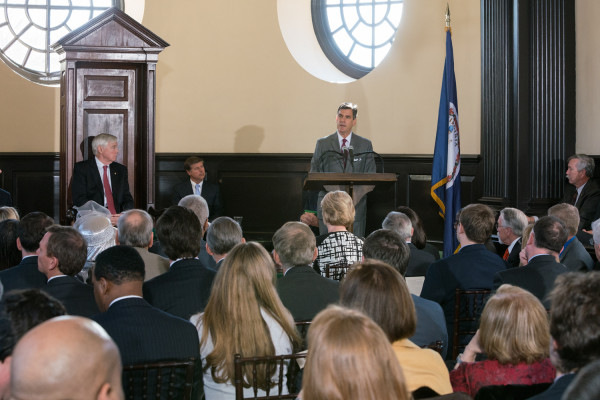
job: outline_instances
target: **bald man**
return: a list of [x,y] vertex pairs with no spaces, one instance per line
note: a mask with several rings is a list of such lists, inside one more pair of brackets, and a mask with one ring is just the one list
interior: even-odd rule
[[96,323],[86,318],[70,316],[61,316],[47,321],[30,330],[18,343],[13,353],[11,377],[11,388],[12,398],[18,400],[34,400],[41,399],[48,400],[61,399],[84,400],[94,399],[103,400],[123,400],[124,396],[121,383],[121,361],[117,347],[108,334]]

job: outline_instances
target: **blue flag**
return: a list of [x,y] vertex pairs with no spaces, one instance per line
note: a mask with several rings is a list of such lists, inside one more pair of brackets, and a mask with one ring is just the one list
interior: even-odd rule
[[431,195],[439,207],[439,214],[444,220],[444,257],[451,255],[458,249],[459,244],[455,234],[454,226],[456,214],[461,209],[460,160],[460,150],[458,108],[454,71],[453,52],[450,30],[446,34],[446,56],[443,75],[433,162]]

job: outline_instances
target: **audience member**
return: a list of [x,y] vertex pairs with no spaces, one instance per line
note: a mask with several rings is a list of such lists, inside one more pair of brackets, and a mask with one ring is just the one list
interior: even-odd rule
[[1,221],[9,219],[19,220],[19,214],[17,210],[13,207],[9,206],[0,206],[0,221]]
[[523,230],[528,224],[527,216],[519,209],[507,207],[501,210],[497,223],[497,233],[500,243],[508,246],[504,253],[503,258],[506,263],[508,268],[518,267],[520,263],[519,255],[521,250]]
[[17,245],[18,229],[19,221],[11,219],[0,221],[0,271],[13,267],[20,263],[23,255]]
[[326,194],[321,203],[321,211],[324,222],[327,228],[328,233],[317,238],[318,255],[314,263],[314,268],[324,276],[326,275],[326,266],[348,266],[362,259],[362,252],[363,240],[352,233],[347,231],[347,227],[352,226],[355,215],[355,211],[352,198],[345,192],[341,191],[333,191]]
[[596,257],[596,263],[594,267],[595,270],[600,270],[600,219],[595,221],[592,225],[593,229],[593,233],[594,249]]
[[[207,232],[209,225],[208,218],[209,220],[209,208],[207,202],[202,196],[194,195],[187,195],[179,201],[178,205],[189,209],[193,211],[199,219],[203,234]],[[211,257],[206,248],[206,240],[201,239],[200,251],[198,255],[198,259],[210,268],[216,269],[216,263],[213,257]]]
[[414,231],[410,218],[404,213],[392,211],[387,215],[382,224],[382,228],[394,231],[400,235],[403,241],[407,243],[410,250],[410,255],[405,276],[409,277],[418,276],[425,276],[427,270],[431,264],[435,261],[435,257],[431,254],[423,250],[418,249],[412,242],[412,238]]
[[143,259],[145,267],[145,280],[149,280],[169,270],[169,260],[156,254],[147,251],[153,244],[153,222],[152,218],[145,210],[133,209],[125,212],[119,218],[117,224],[118,231],[116,240],[119,244],[133,247]]
[[121,380],[121,363],[117,347],[104,330],[96,323],[86,318],[67,316],[54,318],[41,324],[30,331],[18,342],[13,354],[11,376],[11,392],[14,399],[47,400],[71,399],[76,400],[120,400],[124,398]]
[[287,222],[273,235],[273,256],[276,263],[282,266],[284,276],[277,280],[277,290],[283,304],[291,313],[295,321],[303,321],[312,320],[315,315],[330,304],[336,303],[339,297],[339,282],[325,278],[315,272],[311,265],[317,255],[316,241],[313,232],[306,224],[299,222]]
[[458,253],[435,262],[429,267],[420,297],[438,302],[443,307],[446,323],[449,338],[453,337],[453,323],[455,303],[455,289],[492,289],[494,275],[498,272],[506,269],[506,264],[499,256],[487,250],[484,244],[491,234],[494,228],[495,220],[494,212],[487,206],[482,204],[472,204],[463,208],[457,217],[456,233],[461,246]]
[[411,392],[425,385],[439,394],[447,394],[452,392],[448,371],[440,354],[433,350],[420,348],[408,339],[415,332],[417,321],[414,304],[404,280],[398,271],[383,262],[375,260],[366,260],[355,265],[341,284],[340,293],[340,305],[363,312],[382,328],[393,348],[402,368],[407,388]]
[[583,367],[577,374],[562,396],[562,400],[598,400],[600,397],[600,360],[596,360]]
[[206,237],[206,251],[214,260],[216,264],[214,269],[218,270],[228,253],[238,244],[246,242],[243,235],[241,226],[234,219],[227,217],[219,217],[212,222],[208,229]]
[[[239,353],[245,356],[261,356],[291,354],[294,346],[299,344],[299,338],[291,315],[281,302],[273,285],[275,268],[271,257],[261,245],[255,242],[236,245],[229,254],[220,268],[214,283],[214,287],[204,313],[194,315],[190,320],[196,325],[200,339],[200,350],[204,372],[204,391],[207,400],[230,398],[234,399],[235,389],[233,385],[234,369],[234,354]],[[277,383],[279,375],[285,377],[287,364],[281,373],[265,364],[257,366],[258,383],[264,383],[269,375]],[[266,387],[260,386],[258,396],[264,396]],[[248,396],[253,392],[252,388],[244,388],[244,395]],[[248,382],[250,378],[245,376],[244,380]]]
[[568,270],[573,272],[578,271],[585,271],[593,269],[593,260],[583,245],[576,237],[580,219],[578,210],[575,206],[565,203],[560,203],[551,207],[548,211],[548,216],[553,216],[561,220],[565,226],[568,236],[563,248],[560,252],[559,257],[560,263],[566,266]]
[[331,306],[319,313],[311,325],[308,334],[309,349],[303,376],[303,385],[300,397],[304,400],[362,400],[366,399],[389,400],[407,400],[411,398],[407,389],[402,369],[385,334],[377,324],[360,312],[336,306]]
[[189,321],[173,316],[150,305],[142,297],[142,288],[144,280],[144,263],[138,252],[129,246],[118,245],[104,251],[98,255],[93,273],[94,291],[98,307],[102,313],[92,318],[101,325],[117,344],[124,365],[171,360],[181,360],[200,356],[197,330]]
[[92,212],[79,217],[76,221],[73,226],[83,237],[87,245],[87,256],[86,261],[82,270],[78,275],[83,282],[87,282],[90,275],[90,270],[93,268],[97,255],[106,249],[116,244],[116,231],[111,222],[110,215],[94,212]]
[[24,216],[19,222],[17,234],[17,246],[21,252],[22,256],[21,262],[16,266],[0,272],[0,280],[4,286],[5,292],[16,289],[40,288],[41,289],[45,288],[47,280],[45,276],[38,271],[38,260],[37,251],[41,240],[46,232],[46,228],[55,223],[52,219],[42,212],[33,212]]
[[[446,325],[442,308],[438,303],[422,298],[416,295],[411,295],[415,308],[417,321],[415,333],[408,339],[420,347],[422,347],[439,341],[443,344],[442,357],[446,356],[449,344]],[[408,247],[397,233],[390,230],[380,229],[370,234],[365,240],[363,248],[363,253],[364,259],[370,259],[382,261],[393,267],[404,277],[407,267],[409,255],[409,251]]]
[[566,176],[570,185],[566,185],[563,197],[561,202],[573,205],[578,209],[580,219],[578,229],[584,229],[589,230],[600,205],[600,188],[596,182],[592,179],[595,166],[594,159],[584,154],[575,154],[567,159],[568,164]]
[[557,276],[568,271],[565,266],[557,262],[558,255],[567,239],[567,232],[562,221],[552,216],[547,216],[539,219],[534,226],[526,246],[526,251],[528,258],[528,262],[526,266],[499,272],[494,277],[494,289],[506,283],[521,287],[536,296],[544,305],[548,309],[550,305],[547,295],[552,289]]
[[[546,310],[538,299],[530,293],[518,287],[510,285],[502,285],[498,290],[487,302],[482,313],[478,332],[457,359],[456,367],[450,374],[453,390],[464,392],[474,397],[481,387],[492,385],[527,385],[553,382],[555,370],[549,358],[550,334]],[[483,361],[475,362],[477,354],[484,354],[488,358]]]
[[411,221],[411,224],[414,230],[411,241],[418,249],[423,250],[433,255],[436,260],[440,259],[440,251],[432,244],[427,242],[427,238],[426,233],[424,229],[423,224],[420,218],[416,212],[410,208],[406,206],[398,206],[396,211],[403,213],[409,217]]
[[55,225],[49,227],[41,242],[38,251],[38,268],[48,279],[45,291],[63,303],[69,314],[89,317],[98,313],[98,309],[95,302],[92,286],[83,283],[75,277],[82,269],[86,261],[87,253],[87,245],[81,234],[73,228]]
[[206,173],[203,159],[196,156],[191,156],[186,159],[184,163],[184,167],[190,179],[183,182],[179,183],[173,187],[172,205],[179,205],[180,200],[187,195],[201,195],[206,201],[210,211],[210,215],[213,219],[224,215],[224,208],[218,183],[213,183],[206,180]]
[[532,398],[536,400],[559,400],[579,370],[594,361],[600,359],[600,272],[595,271],[586,273],[567,273],[560,276],[556,279],[555,286],[550,295],[551,304],[550,315],[550,330],[551,338],[550,357],[557,371],[555,381],[547,391]]
[[204,310],[210,294],[215,272],[201,263],[197,258],[199,251],[202,232],[199,220],[191,210],[180,206],[170,206],[158,220],[156,226],[156,232],[161,245],[171,262],[170,267],[168,271],[144,283],[143,289],[144,297],[150,304],[164,311],[187,320],[191,315]]

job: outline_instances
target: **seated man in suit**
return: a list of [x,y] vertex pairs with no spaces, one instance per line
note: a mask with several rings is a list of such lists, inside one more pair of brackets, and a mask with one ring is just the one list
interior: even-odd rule
[[[427,300],[413,294],[410,294],[414,303],[417,319],[416,331],[413,336],[409,338],[412,342],[419,346],[423,346],[428,345],[437,341],[441,341],[443,346],[442,357],[445,358],[449,345],[446,325],[442,308],[435,302]],[[408,247],[402,239],[399,234],[391,230],[385,229],[380,229],[370,234],[365,240],[363,247],[363,255],[364,259],[375,259],[386,263],[395,268],[404,277],[407,270],[408,261],[410,256],[410,251]]]
[[81,206],[88,201],[92,200],[108,209],[114,217],[112,221],[115,225],[119,213],[134,207],[134,202],[129,188],[127,167],[115,161],[119,152],[117,136],[105,133],[101,133],[92,140],[92,150],[95,158],[79,162],[74,165],[72,184],[72,199],[74,206]]
[[239,243],[245,243],[241,226],[234,220],[228,217],[219,217],[209,226],[206,237],[206,249],[208,254],[212,256],[216,264],[214,268],[217,270],[228,253]]
[[117,224],[117,243],[119,244],[133,247],[143,259],[145,266],[145,280],[149,280],[169,270],[169,260],[161,256],[149,252],[148,250],[153,244],[153,230],[154,224],[151,216],[146,211],[135,209],[124,212],[119,218]]
[[312,268],[312,263],[317,255],[316,239],[312,231],[306,224],[299,222],[288,222],[275,232],[273,239],[273,256],[275,263],[283,268],[284,276],[277,280],[276,287],[282,302],[291,313],[295,321],[305,321],[312,320],[317,313],[339,300],[339,282],[323,277]]
[[414,232],[410,218],[404,213],[392,211],[387,215],[382,224],[382,228],[385,229],[391,230],[399,234],[402,239],[407,243],[410,250],[410,255],[405,276],[409,277],[420,276],[425,276],[427,270],[431,264],[435,261],[435,257],[431,254],[423,250],[418,249],[415,245],[411,243],[412,236]]
[[556,277],[561,274],[567,272],[567,267],[557,262],[558,256],[567,239],[567,231],[562,221],[552,216],[547,216],[539,219],[535,224],[527,242],[525,250],[528,261],[526,266],[498,272],[494,277],[494,290],[506,283],[521,287],[535,295],[544,305],[547,309],[551,308],[547,296],[553,288]]
[[[203,233],[207,232],[209,225],[208,219],[210,214],[208,205],[206,201],[202,196],[194,195],[187,195],[179,201],[178,205],[189,209],[195,213],[200,222]],[[216,269],[216,262],[212,256],[207,251],[205,239],[201,239],[200,253],[198,255],[199,260],[209,267],[215,269]]]
[[196,156],[191,156],[185,160],[184,167],[190,179],[183,182],[179,183],[173,187],[172,205],[178,205],[179,201],[184,197],[192,194],[201,195],[206,201],[209,207],[209,214],[212,220],[224,214],[224,208],[221,196],[219,185],[205,180],[206,173],[203,159]]
[[600,301],[600,272],[593,271],[585,274],[581,273],[567,273],[560,276],[556,279],[555,286],[550,295],[551,306],[550,311],[550,331],[551,335],[550,358],[556,369],[556,378],[553,384],[544,392],[530,399],[533,400],[560,400],[562,395],[580,369],[593,361],[600,359],[600,341],[598,333],[600,329],[600,309],[598,305]]
[[589,230],[600,205],[600,188],[596,182],[592,179],[595,166],[594,159],[584,154],[575,154],[568,158],[568,166],[566,176],[570,185],[566,185],[563,197],[562,202],[574,205],[578,209],[580,217],[579,229]]
[[520,262],[519,255],[521,248],[521,243],[523,230],[528,224],[527,216],[519,209],[507,207],[500,211],[500,213],[497,224],[497,232],[500,243],[508,246],[504,254],[503,258],[506,263],[508,268],[518,267]]
[[98,309],[96,305],[92,286],[86,284],[74,277],[83,269],[87,256],[87,245],[81,234],[74,228],[55,225],[49,227],[41,242],[38,251],[38,269],[45,275],[48,280],[45,291],[63,303],[69,314],[89,317],[98,313]]
[[11,393],[14,399],[47,400],[69,399],[124,400],[121,376],[122,368],[118,348],[107,333],[95,322],[85,318],[69,316],[60,316],[47,321],[30,330],[18,343],[14,351],[11,370]]
[[457,217],[456,232],[461,247],[459,252],[435,262],[430,266],[426,274],[421,294],[423,298],[435,301],[441,305],[444,312],[449,337],[453,337],[453,326],[455,303],[455,289],[492,289],[494,276],[497,272],[506,270],[506,265],[502,258],[487,249],[484,244],[493,231],[495,223],[495,216],[490,207],[482,204],[471,204],[461,209]]
[[0,272],[0,280],[4,287],[5,292],[16,289],[45,288],[47,279],[43,274],[38,271],[38,258],[37,253],[40,243],[46,232],[46,228],[54,224],[54,220],[42,212],[33,212],[24,216],[19,222],[17,230],[17,247],[21,250],[22,256],[22,260],[18,265]]
[[164,251],[171,261],[169,271],[154,278],[144,283],[143,290],[144,298],[152,305],[173,315],[189,320],[190,316],[204,310],[210,295],[212,285],[216,272],[205,265],[197,258],[200,248],[200,241],[202,237],[202,231],[199,220],[191,210],[180,206],[171,206],[159,218],[156,225],[156,233]]
[[563,222],[567,230],[568,236],[563,248],[559,255],[559,259],[562,264],[566,266],[569,271],[587,271],[593,269],[593,260],[590,255],[580,241],[576,237],[577,232],[580,221],[578,209],[574,206],[566,203],[560,203],[549,208],[548,213],[549,216],[555,216]]
[[199,342],[197,329],[190,322],[174,316],[151,306],[142,297],[142,288],[144,280],[144,263],[139,253],[129,246],[119,245],[108,249],[98,255],[93,273],[94,292],[98,306],[102,313],[93,317],[107,332],[117,344],[124,365],[137,364],[144,362],[155,362],[163,360],[180,360],[199,357]]

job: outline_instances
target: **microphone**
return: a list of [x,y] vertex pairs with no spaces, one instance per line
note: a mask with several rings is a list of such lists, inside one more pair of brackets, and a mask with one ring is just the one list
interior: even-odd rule
[[344,170],[347,163],[348,163],[349,153],[349,147],[345,145],[345,146],[341,148],[343,154],[343,158],[344,168]]
[[354,158],[354,151],[353,146],[348,146],[348,150],[349,154],[348,153],[350,164],[353,168]]

